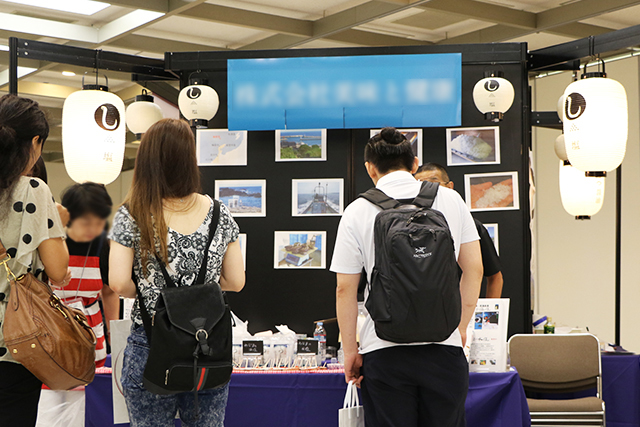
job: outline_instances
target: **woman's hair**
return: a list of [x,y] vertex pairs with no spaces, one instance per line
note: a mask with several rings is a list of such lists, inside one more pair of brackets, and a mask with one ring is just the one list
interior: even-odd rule
[[168,228],[163,215],[163,199],[183,198],[200,191],[200,174],[197,164],[194,135],[186,121],[171,119],[163,119],[151,126],[142,137],[136,160],[132,185],[124,203],[136,221],[141,235],[141,255],[145,266],[146,258],[151,254],[158,255],[163,262],[168,262],[167,243]]
[[29,174],[29,176],[38,178],[42,180],[43,182],[48,183],[48,179],[45,161],[42,157],[39,157]]
[[88,183],[75,184],[65,190],[62,196],[61,203],[68,211],[70,215],[70,222],[86,214],[92,214],[102,219],[107,219],[111,214],[113,203],[104,185],[100,184],[87,182]]
[[415,156],[411,144],[402,133],[392,127],[385,127],[381,132],[370,138],[365,148],[365,161],[374,165],[382,175],[391,171],[398,170],[406,170],[411,171],[413,167]]
[[38,103],[32,100],[14,95],[4,95],[0,99],[0,200],[9,192],[28,166],[32,158],[32,141],[34,137],[39,137],[39,143],[43,145],[49,134],[49,126],[45,114],[40,108]]

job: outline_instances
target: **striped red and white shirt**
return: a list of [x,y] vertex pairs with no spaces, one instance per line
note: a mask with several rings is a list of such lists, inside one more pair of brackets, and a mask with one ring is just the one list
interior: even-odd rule
[[103,367],[107,354],[104,332],[103,317],[100,307],[99,300],[103,286],[108,283],[108,248],[106,236],[103,234],[91,242],[79,243],[67,237],[67,245],[70,253],[69,264],[72,278],[69,285],[62,289],[58,289],[54,291],[67,305],[81,299],[89,325],[92,327],[97,339],[96,348],[96,367]]

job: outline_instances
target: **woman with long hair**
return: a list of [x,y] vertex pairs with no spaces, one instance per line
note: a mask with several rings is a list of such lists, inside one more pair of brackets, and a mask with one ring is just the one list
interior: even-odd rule
[[[56,206],[48,186],[41,179],[28,176],[41,155],[42,149],[49,132],[49,127],[44,113],[36,102],[13,95],[5,95],[0,100],[0,239],[7,252],[7,257],[0,257],[0,262],[5,261],[16,276],[31,272],[40,279],[46,274],[54,285],[64,287],[69,283],[70,277],[68,267],[69,255],[63,238],[65,234],[62,224],[68,222],[68,214]],[[42,383],[24,367],[13,359],[5,344],[1,328],[10,295],[10,285],[3,267],[0,276],[0,418],[4,426],[35,426]]]
[[[210,246],[206,247],[215,204],[211,198],[200,194],[200,174],[198,169],[193,133],[185,121],[165,119],[153,125],[143,136],[137,156],[131,189],[124,203],[117,212],[109,236],[111,243],[109,280],[111,288],[124,297],[134,298],[138,294],[132,275],[132,269],[150,316],[154,315],[156,301],[165,283],[159,262],[164,264],[172,280],[179,286],[194,285],[206,250],[209,256],[205,283],[219,283],[223,291],[239,291],[243,288],[245,279],[241,252],[238,240],[239,228],[226,207],[222,204],[216,232]],[[184,426],[223,426],[228,390],[228,386],[198,392],[198,406],[192,393],[188,392],[166,396],[148,392],[143,386],[143,373],[149,353],[149,344],[144,330],[138,299],[131,313],[133,325],[124,354],[122,384],[132,427],[155,426],[171,426],[178,410]]]

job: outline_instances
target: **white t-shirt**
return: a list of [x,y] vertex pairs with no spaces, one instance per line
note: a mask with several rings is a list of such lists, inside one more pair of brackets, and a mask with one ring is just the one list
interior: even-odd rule
[[[360,274],[364,266],[369,280],[375,263],[374,228],[375,217],[382,210],[365,199],[359,198],[350,204],[345,210],[340,222],[330,270],[336,273],[347,274]],[[457,260],[460,252],[460,245],[479,240],[479,236],[473,219],[469,210],[460,196],[456,191],[440,186],[432,208],[441,212],[447,220],[454,242]],[[397,171],[388,174],[379,179],[377,187],[390,197],[397,199],[412,199],[418,195],[421,185],[409,172]],[[360,340],[360,353],[364,354],[381,349],[401,345],[422,345],[431,343],[423,343],[400,344],[380,339],[376,334],[374,323],[367,312],[366,319],[359,332]],[[449,338],[439,344],[462,347],[460,334],[457,328]],[[365,300],[369,292],[365,291]]]

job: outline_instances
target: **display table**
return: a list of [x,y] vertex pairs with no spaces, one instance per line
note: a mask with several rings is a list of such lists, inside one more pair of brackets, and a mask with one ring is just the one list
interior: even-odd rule
[[602,355],[603,396],[605,405],[607,427],[640,427],[640,355]]
[[[337,410],[342,407],[346,386],[343,374],[333,373],[310,374],[306,373],[271,374],[261,373],[234,373],[231,382],[225,423],[225,427],[244,427],[252,425],[262,425],[270,427],[324,427],[337,426]],[[501,373],[470,374],[469,394],[466,400],[468,427],[522,427],[530,425],[526,399],[517,371]],[[86,427],[102,427],[113,426],[111,379],[110,374],[98,374],[91,385],[86,388]]]

